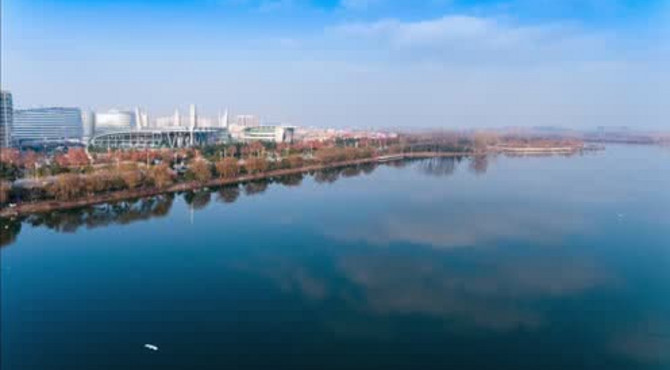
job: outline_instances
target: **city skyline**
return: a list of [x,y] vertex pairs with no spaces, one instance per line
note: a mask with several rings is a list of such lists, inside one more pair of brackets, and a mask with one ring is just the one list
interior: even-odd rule
[[203,108],[203,115],[214,116],[226,106],[240,113],[253,112],[266,121],[296,123],[307,126],[360,127],[438,127],[453,128],[552,125],[586,129],[604,125],[627,126],[638,129],[664,129],[669,121],[670,72],[667,67],[670,56],[670,6],[664,1],[480,1],[436,0],[423,3],[383,0],[301,1],[256,1],[248,0],[137,2],[28,0],[2,3],[2,88],[13,92],[15,108],[38,106],[72,106],[97,109],[141,106],[156,116],[170,116],[176,107],[193,101]]

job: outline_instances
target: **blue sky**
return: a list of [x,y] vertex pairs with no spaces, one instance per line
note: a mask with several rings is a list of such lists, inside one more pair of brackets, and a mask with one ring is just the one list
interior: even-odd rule
[[169,1],[14,0],[2,2],[2,87],[13,92],[18,107],[62,105],[99,109],[143,106],[155,117],[195,102],[206,115],[227,108],[236,113],[257,113],[265,120],[307,125],[375,127],[483,127],[553,125],[588,128],[600,125],[626,125],[642,128],[670,128],[670,0],[291,0],[213,0]]

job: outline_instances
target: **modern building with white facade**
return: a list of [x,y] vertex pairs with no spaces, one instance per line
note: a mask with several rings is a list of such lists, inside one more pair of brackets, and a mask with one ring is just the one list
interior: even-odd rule
[[83,140],[86,145],[91,140],[94,135],[95,131],[95,113],[89,110],[82,112],[83,134]]
[[12,96],[10,92],[4,91],[0,91],[0,147],[9,147],[11,144],[11,130],[13,123],[13,105]]
[[241,140],[246,142],[255,141],[260,141],[280,143],[289,143],[293,142],[295,128],[290,126],[272,125],[274,126],[266,126],[248,127],[244,129],[241,136]]
[[136,129],[137,127],[136,116],[135,112],[115,110],[110,110],[106,112],[97,112],[95,115],[95,128],[94,135],[96,136],[101,134],[117,132],[123,132]]
[[39,108],[33,109],[15,110],[11,130],[11,139],[14,144],[18,145],[40,143],[49,143],[58,142],[69,143],[81,142],[83,137],[83,130],[82,115],[79,108],[50,107],[51,108]]

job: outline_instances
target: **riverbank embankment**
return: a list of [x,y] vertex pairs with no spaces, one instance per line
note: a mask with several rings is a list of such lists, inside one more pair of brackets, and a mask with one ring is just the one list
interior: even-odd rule
[[65,201],[49,200],[24,203],[0,209],[0,218],[8,218],[24,216],[39,213],[80,208],[100,204],[154,196],[167,193],[173,193],[196,190],[207,187],[212,188],[291,175],[307,173],[317,171],[374,163],[382,163],[396,160],[444,157],[459,157],[468,156],[470,153],[422,152],[413,152],[345,161],[327,164],[319,164],[309,165],[297,168],[273,170],[256,174],[245,175],[229,178],[217,178],[203,183],[194,181],[178,183],[163,189],[153,187],[130,190],[123,190]]

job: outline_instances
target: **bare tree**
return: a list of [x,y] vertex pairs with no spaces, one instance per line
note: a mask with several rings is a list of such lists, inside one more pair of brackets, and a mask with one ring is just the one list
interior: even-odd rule
[[244,166],[249,174],[255,174],[259,173],[264,172],[268,169],[268,164],[266,160],[261,158],[251,158],[246,160]]
[[174,180],[174,175],[168,166],[168,165],[163,163],[152,167],[149,169],[148,174],[149,179],[152,181],[154,186],[159,189],[163,189],[166,188],[172,184]]
[[79,175],[69,173],[60,175],[47,187],[47,192],[57,199],[60,200],[70,200],[75,198],[83,192],[84,188],[83,181]]
[[290,168],[300,168],[304,166],[304,159],[299,155],[292,155],[288,157],[287,158],[286,160],[288,164],[289,169]]
[[239,173],[239,167],[237,159],[233,158],[225,158],[215,163],[216,170],[220,178],[231,178],[237,176]]
[[120,172],[121,177],[128,189],[134,189],[141,186],[144,181],[144,175],[142,171],[138,170],[131,170],[127,171]]
[[201,183],[204,183],[210,180],[212,176],[212,172],[208,163],[204,160],[200,159],[193,162],[190,166],[189,170],[193,176],[195,180]]

